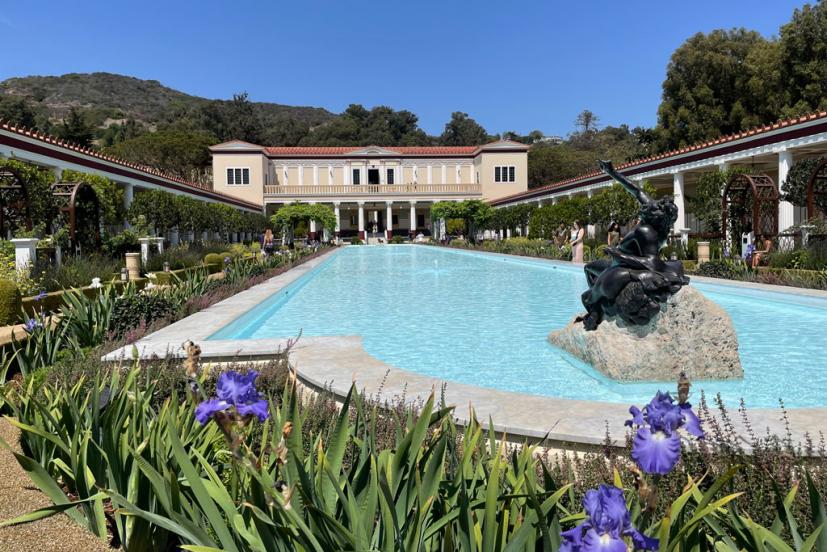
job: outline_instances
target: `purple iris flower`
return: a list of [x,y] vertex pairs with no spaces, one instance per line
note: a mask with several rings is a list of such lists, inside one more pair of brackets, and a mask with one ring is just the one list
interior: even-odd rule
[[245,374],[230,371],[220,375],[217,384],[217,398],[206,400],[199,404],[196,409],[196,418],[200,423],[205,424],[218,412],[223,412],[233,407],[238,415],[242,417],[249,416],[256,416],[260,421],[264,421],[269,416],[268,401],[255,389],[255,383],[258,373],[254,371],[250,371]]
[[647,473],[666,474],[672,470],[680,458],[681,446],[678,430],[682,428],[695,437],[700,438],[704,436],[699,419],[692,410],[690,402],[675,404],[670,394],[658,391],[653,399],[642,410],[635,406],[629,408],[632,418],[625,425],[638,428],[633,441],[631,456],[642,470]]
[[42,327],[42,323],[38,319],[34,318],[30,318],[24,323],[24,328],[27,333],[31,333],[37,328]]
[[624,537],[631,537],[635,549],[650,550],[658,550],[659,540],[643,534],[632,525],[622,490],[614,486],[600,485],[597,490],[589,490],[582,501],[587,518],[584,522],[570,530],[562,532],[563,541],[559,550],[563,552],[626,552],[627,546]]
[[41,290],[34,298],[35,302],[39,302],[41,301],[47,297],[47,292],[43,290]]

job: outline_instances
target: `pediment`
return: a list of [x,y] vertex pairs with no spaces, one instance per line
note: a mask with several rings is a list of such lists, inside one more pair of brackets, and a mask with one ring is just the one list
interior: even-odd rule
[[399,152],[394,151],[380,146],[371,145],[351,152],[347,155],[359,155],[382,156],[399,156]]
[[482,151],[491,151],[506,150],[523,149],[527,150],[531,147],[522,143],[510,140],[500,140],[481,146],[480,149]]
[[232,140],[224,143],[213,145],[209,149],[214,152],[227,152],[250,151],[254,151],[259,152],[264,151],[264,147],[240,140]]

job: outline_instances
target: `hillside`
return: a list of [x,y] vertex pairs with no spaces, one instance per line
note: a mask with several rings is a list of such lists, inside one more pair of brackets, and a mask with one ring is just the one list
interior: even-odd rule
[[[227,104],[230,100],[212,100],[187,94],[165,86],[155,80],[145,80],[117,74],[99,72],[87,74],[72,73],[59,76],[33,76],[10,78],[0,83],[0,95],[28,99],[32,108],[41,116],[53,122],[60,122],[72,107],[82,110],[95,127],[108,124],[107,120],[132,119],[151,127],[173,120],[177,114],[187,113],[206,108],[211,104]],[[251,102],[259,117],[266,122],[292,120],[296,123],[312,127],[333,119],[337,116],[323,108],[290,106],[263,102]]]

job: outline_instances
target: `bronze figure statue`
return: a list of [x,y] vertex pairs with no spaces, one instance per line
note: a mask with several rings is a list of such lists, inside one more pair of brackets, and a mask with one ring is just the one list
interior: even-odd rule
[[641,205],[639,216],[640,222],[635,228],[627,233],[617,247],[610,247],[606,250],[611,258],[592,261],[585,266],[589,288],[582,296],[582,302],[588,312],[576,320],[583,322],[586,330],[595,330],[606,316],[618,316],[629,325],[642,325],[648,323],[670,296],[689,283],[689,278],[685,276],[681,261],[663,261],[658,254],[665,243],[678,216],[678,210],[671,196],[658,199],[652,198],[613,168],[611,161],[597,161],[600,168],[633,195]]

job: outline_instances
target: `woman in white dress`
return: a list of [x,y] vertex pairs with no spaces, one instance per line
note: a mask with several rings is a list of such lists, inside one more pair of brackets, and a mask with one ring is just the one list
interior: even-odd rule
[[574,262],[583,263],[583,242],[585,235],[585,231],[581,221],[575,219],[571,233],[572,260]]

